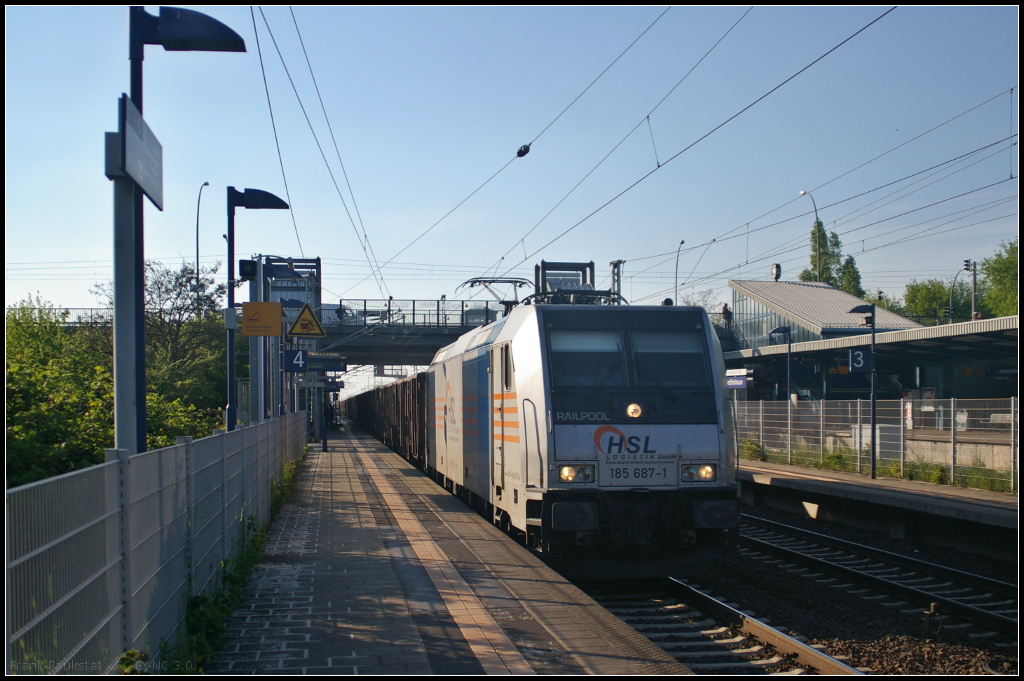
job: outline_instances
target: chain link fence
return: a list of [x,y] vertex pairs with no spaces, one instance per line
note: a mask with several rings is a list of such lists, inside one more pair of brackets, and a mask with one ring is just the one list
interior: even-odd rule
[[156,658],[163,642],[174,642],[183,629],[187,598],[216,589],[224,562],[231,560],[253,529],[269,518],[272,491],[285,463],[301,455],[307,414],[302,411],[248,428],[197,440],[182,437],[177,445],[128,456],[124,450],[107,450],[108,462],[6,491],[8,673],[111,673],[123,651],[138,650]]
[[[1014,493],[1018,491],[1018,456],[1019,426],[1017,398],[975,400],[881,400],[876,402],[875,437],[876,475]],[[862,473],[871,471],[871,417],[869,400],[837,400],[820,402],[736,402],[737,437],[743,458]]]

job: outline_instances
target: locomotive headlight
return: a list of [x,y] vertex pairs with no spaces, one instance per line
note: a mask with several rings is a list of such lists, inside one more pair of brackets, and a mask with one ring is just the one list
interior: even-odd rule
[[680,471],[680,479],[684,482],[713,482],[717,480],[717,466],[714,464],[682,464]]
[[626,411],[627,416],[631,418],[636,418],[640,417],[642,413],[642,409],[640,405],[635,403],[632,403],[627,406]]
[[594,465],[573,465],[569,466],[562,466],[559,471],[559,477],[562,482],[570,482],[587,483],[595,481],[595,469]]

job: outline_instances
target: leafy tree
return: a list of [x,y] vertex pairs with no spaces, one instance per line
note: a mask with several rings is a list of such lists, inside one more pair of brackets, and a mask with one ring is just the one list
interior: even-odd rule
[[[6,312],[6,352],[7,485],[21,484],[102,462],[104,449],[113,446],[112,330],[110,326],[72,327],[67,324],[68,311],[55,310],[41,299],[28,298]],[[225,288],[214,284],[215,269],[204,271],[197,282],[194,270],[186,265],[174,271],[156,263],[147,263],[146,307],[148,447],[170,446],[178,435],[207,436],[220,424],[224,400],[226,339],[222,320],[217,312]],[[112,299],[110,284],[93,289],[103,298]],[[248,361],[243,342],[239,355]]]
[[996,316],[1009,316],[1018,314],[1018,246],[1019,240],[1015,239],[1011,242],[1001,244],[1001,252],[997,252],[993,257],[985,259],[981,262],[981,269],[984,275],[986,290],[984,296],[979,296],[990,313]]
[[808,282],[821,281],[858,297],[864,297],[859,270],[852,256],[843,257],[841,241],[835,231],[827,233],[821,220],[816,220],[810,236],[811,253],[810,266],[799,274],[799,280]]
[[[954,277],[950,277],[945,280],[937,279],[929,279],[921,281],[914,279],[907,285],[904,300],[904,314],[910,316],[920,316],[924,317],[941,316],[943,310],[950,304],[950,290]],[[953,292],[953,298],[954,316],[969,316],[971,308],[971,285],[961,277],[956,282]]]
[[863,297],[865,293],[862,287],[860,273],[852,256],[845,256],[840,274],[838,288],[857,297]]
[[[226,285],[213,282],[218,267],[204,269],[197,282],[194,266],[183,264],[179,269],[170,269],[158,262],[148,261],[145,268],[146,278],[145,294],[147,377],[148,390],[163,396],[170,401],[180,399],[183,404],[206,410],[223,408],[226,379],[226,340],[222,316],[219,311],[226,292]],[[95,286],[93,291],[111,307],[113,299],[111,283]]]
[[8,485],[16,485],[102,462],[104,449],[113,444],[113,383],[109,358],[84,335],[70,332],[66,329],[67,312],[54,310],[40,298],[29,298],[6,310],[6,457]]

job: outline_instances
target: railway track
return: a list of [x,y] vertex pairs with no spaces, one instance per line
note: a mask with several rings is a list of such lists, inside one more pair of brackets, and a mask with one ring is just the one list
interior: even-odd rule
[[600,604],[697,674],[762,674],[785,673],[857,674],[862,672],[776,629],[729,604],[714,598],[683,581],[671,578],[667,580],[626,580],[580,583],[580,587]]
[[987,630],[971,634],[982,638],[1004,633],[1016,641],[1018,622],[1017,585],[999,581],[756,517],[744,515],[741,522],[740,535],[741,551],[754,558],[772,556],[783,561],[780,566],[836,587],[862,588],[861,596],[867,600],[874,600],[885,606],[897,607],[908,613],[923,613],[925,609],[933,609],[937,614],[931,616],[935,627],[964,628],[975,625]]

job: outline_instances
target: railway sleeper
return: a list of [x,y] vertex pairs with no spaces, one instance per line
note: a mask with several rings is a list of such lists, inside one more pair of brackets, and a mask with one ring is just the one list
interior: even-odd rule
[[717,639],[706,639],[702,641],[667,642],[660,645],[667,653],[676,649],[685,650],[693,647],[704,646],[711,644],[725,646],[730,646],[743,644],[749,641],[748,637],[740,635],[729,638]]
[[673,639],[706,639],[717,640],[712,637],[730,634],[732,630],[725,626],[716,628],[690,631],[670,632],[652,632],[645,634],[647,638],[655,642],[664,641],[667,643],[681,643],[684,641],[677,641]]

